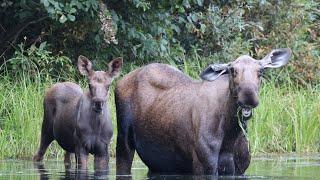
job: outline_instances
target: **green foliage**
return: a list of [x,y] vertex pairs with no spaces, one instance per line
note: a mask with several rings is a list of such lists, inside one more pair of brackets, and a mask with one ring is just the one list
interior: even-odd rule
[[6,69],[6,73],[11,75],[12,78],[17,78],[21,76],[25,76],[37,79],[39,78],[45,81],[49,77],[58,79],[62,79],[68,77],[75,77],[75,69],[70,59],[67,57],[60,54],[56,55],[52,55],[50,51],[46,50],[47,46],[45,41],[38,46],[34,45],[33,43],[30,47],[26,49],[24,44],[22,43],[18,45],[18,48],[12,58],[7,61],[2,67]]
[[320,152],[320,133],[318,132],[320,127],[320,116],[319,112],[320,108],[319,104],[320,98],[319,88],[305,89],[298,89],[287,84],[278,88],[276,88],[274,83],[266,83],[261,91],[260,100],[261,104],[259,105],[254,113],[254,118],[249,123],[249,138],[252,152],[256,154],[259,153],[268,153],[270,152],[277,153],[296,152],[302,153]]
[[[198,0],[152,1],[138,0],[130,1],[126,0],[116,1],[111,1],[106,2],[113,18],[113,22],[117,24],[117,39],[119,44],[110,46],[119,53],[126,55],[128,60],[132,61],[141,60],[145,62],[164,60],[182,64],[191,56],[199,56],[207,60],[206,63],[215,62],[225,62],[230,61],[242,54],[251,54],[261,58],[275,48],[288,47],[292,49],[294,54],[292,64],[278,77],[284,77],[291,74],[294,81],[304,85],[308,83],[315,84],[320,81],[319,50],[319,11],[320,3],[315,1],[245,1],[206,1]],[[279,83],[287,78],[278,78]],[[274,76],[280,72],[276,71],[270,76]],[[304,67],[309,67],[306,72]]]
[[[242,54],[250,54],[260,59],[272,49],[283,47],[290,47],[294,52],[293,60],[285,70],[280,72],[278,83],[286,81],[286,76],[290,75],[292,80],[304,86],[320,82],[320,76],[319,23],[320,17],[319,13],[320,3],[316,1],[294,0],[286,1],[282,0],[278,1],[273,0],[263,1],[217,1],[189,0],[158,1],[150,0],[112,0],[108,1],[78,0],[65,1],[61,0],[38,0],[22,1],[0,0],[0,21],[0,58],[3,62],[14,54],[14,48],[23,41],[28,48],[33,44],[39,45],[43,42],[48,42],[52,54],[62,54],[75,61],[80,54],[85,55],[100,65],[104,65],[106,60],[123,55],[126,62],[143,64],[155,61],[172,62],[181,65],[196,56],[201,57],[205,64],[230,61]],[[278,76],[279,71],[275,71],[269,76]],[[27,42],[24,42],[24,37],[27,37]]]
[[75,0],[71,0],[70,2],[55,0],[41,0],[41,1],[50,17],[55,20],[59,20],[60,23],[64,23],[67,21],[75,21],[76,17],[77,14],[82,11],[87,12],[93,17],[95,17],[95,13],[98,9],[98,1],[93,0],[81,1]]

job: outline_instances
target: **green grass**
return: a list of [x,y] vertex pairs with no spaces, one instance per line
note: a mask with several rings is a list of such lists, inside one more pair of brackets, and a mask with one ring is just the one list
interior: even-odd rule
[[300,89],[290,86],[284,85],[280,87],[275,87],[274,83],[265,83],[260,94],[260,104],[257,108],[254,114],[254,118],[250,120],[249,125],[249,137],[251,145],[251,149],[254,153],[265,152],[274,152],[278,153],[293,152],[303,153],[310,152],[320,152],[320,135],[319,131],[320,127],[320,91],[316,87]]
[[[302,153],[309,152],[311,153],[320,152],[320,135],[319,131],[320,127],[320,95],[319,88],[297,88],[288,83],[278,87],[271,82],[265,82],[261,89],[260,104],[254,111],[254,117],[249,122],[249,135],[251,150],[254,154],[265,153],[284,153],[293,152]],[[45,89],[51,86],[54,82],[50,80],[45,83],[32,82],[26,78],[16,81],[12,81],[3,76],[0,81],[0,158],[31,158],[38,148],[40,135],[40,129],[42,121],[43,111],[42,102]],[[111,89],[109,105],[112,115],[114,130],[114,134],[110,148],[111,156],[115,156],[116,133],[116,121],[113,91]],[[62,158],[63,152],[57,143],[53,143],[47,152],[45,157],[54,158]],[[194,78],[201,68],[197,68],[196,72],[191,70],[191,66],[186,65],[182,68],[187,70]]]

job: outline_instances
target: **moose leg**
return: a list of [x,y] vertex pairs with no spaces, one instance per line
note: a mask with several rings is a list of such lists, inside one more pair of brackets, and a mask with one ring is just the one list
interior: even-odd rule
[[76,165],[78,170],[86,170],[87,168],[88,153],[85,149],[85,148],[79,145],[76,145],[75,152]]
[[134,146],[135,146],[132,124],[132,123],[134,116],[131,109],[127,102],[123,101],[118,98],[117,93],[116,94],[116,100],[117,128],[118,132],[117,136],[116,155],[116,173],[119,175],[126,175],[131,174],[131,168],[135,150]]
[[95,153],[94,158],[94,170],[97,171],[105,171],[105,172],[109,170],[109,166],[108,165],[109,161],[108,146],[109,142],[108,144],[106,144],[102,146],[101,147],[99,151]]
[[193,162],[194,160],[193,167],[193,174],[197,174],[218,175],[218,163],[219,153],[221,145],[221,140],[217,139],[215,139],[211,141],[210,142],[208,138],[203,137],[199,139],[199,144],[197,144],[195,148],[195,152],[193,156]]
[[40,146],[36,154],[34,155],[33,160],[37,162],[42,161],[44,155],[48,147],[54,139],[53,136],[53,132],[52,132],[50,127],[49,129],[45,122],[43,122],[42,127],[41,133]]
[[249,166],[251,160],[251,156],[249,147],[249,143],[243,133],[240,133],[235,142],[234,147],[234,155],[235,173],[236,175],[240,175],[244,174],[244,173]]
[[53,130],[53,125],[54,109],[55,108],[50,105],[47,104],[45,100],[44,103],[44,113],[42,125],[41,130],[40,146],[36,154],[34,155],[33,160],[37,162],[41,161],[48,147],[54,139]]
[[117,139],[116,154],[116,168],[117,174],[131,174],[131,170],[132,164],[133,159],[135,150],[132,144],[133,144],[133,139],[132,135],[129,134],[129,132],[126,132],[126,134],[118,133]]
[[64,161],[65,169],[68,170],[71,168],[71,153],[70,153],[66,151],[65,152],[64,157]]
[[218,166],[219,164],[218,171],[219,175],[233,175],[235,174],[235,170],[234,155],[233,153],[220,153],[219,158]]

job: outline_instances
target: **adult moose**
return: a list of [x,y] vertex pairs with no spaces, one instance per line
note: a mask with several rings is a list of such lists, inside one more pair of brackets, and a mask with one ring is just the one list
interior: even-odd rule
[[261,60],[256,60],[247,55],[241,56],[234,61],[227,64],[217,64],[211,65],[202,72],[201,77],[204,81],[194,81],[176,69],[164,64],[151,64],[131,72],[118,82],[116,89],[116,102],[118,126],[117,151],[116,157],[117,163],[117,174],[130,174],[133,156],[135,149],[143,162],[148,166],[150,173],[173,174],[171,173],[223,175],[243,174],[250,162],[250,155],[247,142],[239,125],[245,125],[251,114],[252,109],[258,106],[259,101],[258,92],[263,71],[268,68],[277,68],[286,64],[291,56],[291,49],[276,49]]
[[47,148],[53,140],[56,140],[65,151],[65,163],[70,165],[70,153],[75,153],[77,165],[79,169],[87,169],[87,157],[89,153],[94,154],[94,166],[96,170],[108,170],[108,163],[109,159],[108,148],[113,132],[112,125],[107,103],[109,87],[114,77],[118,75],[121,69],[123,63],[122,58],[117,58],[111,61],[108,65],[108,71],[93,71],[92,64],[85,56],[79,56],[78,61],[78,68],[81,74],[87,77],[89,85],[89,90],[83,92],[80,86],[71,82],[58,83],[52,86],[46,93],[44,100],[44,116],[42,126],[40,145],[38,151],[34,156],[34,161],[41,161]]

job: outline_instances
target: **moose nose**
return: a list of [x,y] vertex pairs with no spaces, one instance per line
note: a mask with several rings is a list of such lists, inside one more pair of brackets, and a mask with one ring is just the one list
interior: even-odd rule
[[241,105],[245,107],[247,107],[254,108],[258,106],[259,102],[259,100],[258,95],[256,91],[252,89],[242,89],[244,90],[239,93],[239,98],[238,100]]
[[97,112],[101,112],[102,110],[103,104],[104,106],[104,100],[99,98],[100,99],[94,99],[94,110]]

